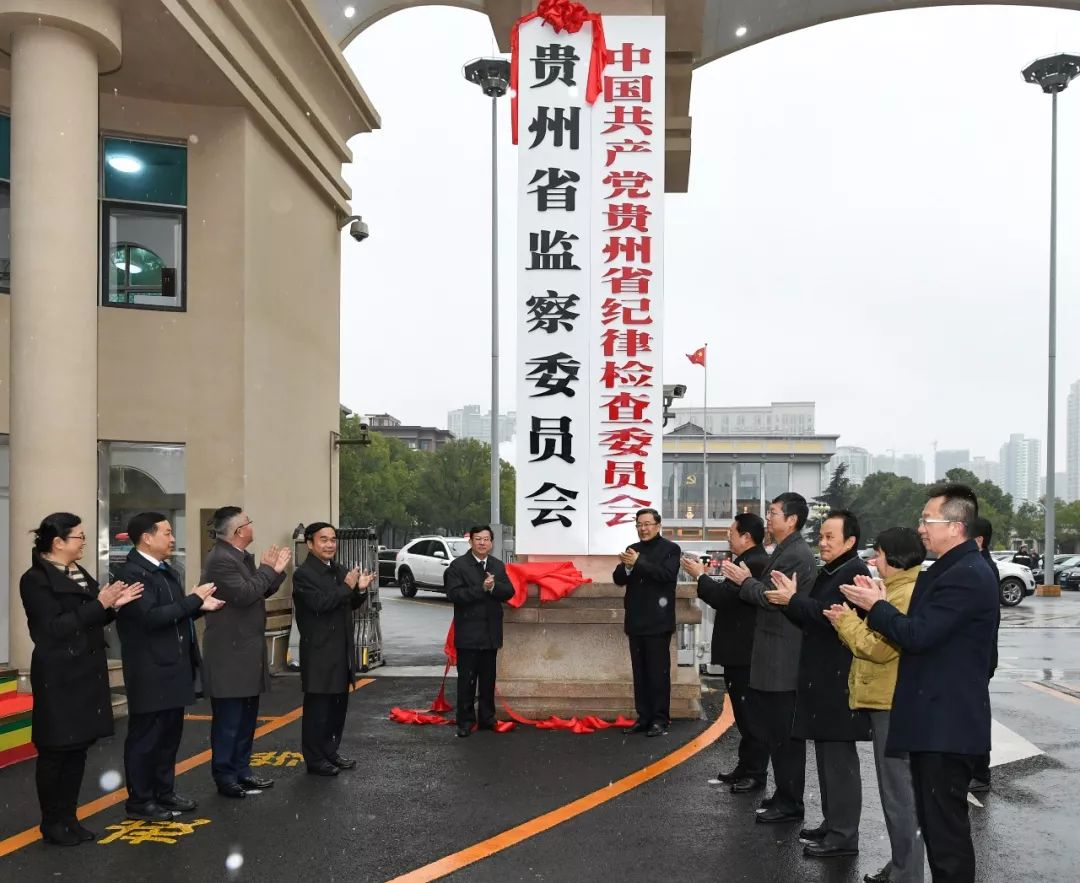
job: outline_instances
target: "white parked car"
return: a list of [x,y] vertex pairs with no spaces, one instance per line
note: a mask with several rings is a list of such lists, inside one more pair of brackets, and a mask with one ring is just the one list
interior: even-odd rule
[[403,597],[414,597],[420,588],[444,593],[444,570],[453,559],[466,553],[470,549],[467,539],[437,536],[419,537],[408,543],[397,552],[395,564],[395,580]]
[[[1002,606],[1012,607],[1020,604],[1023,598],[1034,593],[1036,584],[1032,571],[1029,567],[1013,563],[1011,559],[1013,552],[997,552],[991,551],[991,556],[994,560],[998,570],[1000,585],[1000,602]],[[933,559],[927,559],[923,565],[924,571],[933,563]]]

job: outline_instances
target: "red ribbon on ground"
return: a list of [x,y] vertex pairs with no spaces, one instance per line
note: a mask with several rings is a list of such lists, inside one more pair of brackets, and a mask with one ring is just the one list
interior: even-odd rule
[[520,26],[536,18],[541,18],[557,32],[577,33],[586,23],[591,23],[593,27],[586,100],[591,105],[601,93],[601,79],[603,67],[607,64],[607,52],[601,14],[589,12],[584,4],[567,0],[540,0],[536,10],[518,19],[511,29],[511,71],[510,75],[512,144],[518,144],[518,86],[519,30]]
[[[563,561],[506,565],[507,575],[515,591],[514,597],[506,603],[516,608],[525,603],[529,583],[538,585],[540,603],[549,603],[570,595],[581,585],[592,582],[569,562]],[[566,719],[552,716],[545,720],[529,719],[514,712],[499,693],[499,701],[510,720],[495,722],[494,731],[498,733],[510,732],[518,724],[549,730],[565,730],[578,734],[586,734],[612,727],[629,727],[636,722],[621,716],[610,722],[594,716],[577,717]],[[445,696],[446,679],[451,665],[456,665],[456,649],[454,643],[454,626],[452,621],[443,648],[447,661],[439,691],[431,706],[426,710],[392,707],[388,719],[398,723],[416,725],[447,725],[456,722],[443,714],[454,709]]]

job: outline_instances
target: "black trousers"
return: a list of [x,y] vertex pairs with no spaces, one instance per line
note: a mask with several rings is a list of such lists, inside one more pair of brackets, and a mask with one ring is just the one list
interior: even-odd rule
[[[468,728],[478,722],[481,727],[491,727],[496,721],[495,699],[494,694],[497,675],[497,649],[475,649],[457,648],[457,727]],[[478,702],[479,719],[475,707]]]
[[633,680],[635,704],[638,721],[647,725],[655,723],[665,727],[670,723],[670,645],[673,631],[655,635],[628,635]]
[[823,815],[826,831],[824,843],[829,846],[852,849],[858,849],[862,797],[860,763],[855,741],[815,741],[814,744]]
[[323,694],[315,693],[304,693],[302,725],[302,751],[307,766],[319,766],[330,762],[338,753],[348,709],[348,693]]
[[773,796],[773,808],[786,813],[801,813],[804,809],[804,800],[806,745],[804,741],[790,738],[795,712],[795,691],[772,692],[762,691],[750,688],[751,721],[758,729],[758,738],[767,744],[774,775],[775,790]]
[[976,756],[933,752],[911,752],[910,757],[917,815],[925,844],[934,883],[973,883],[975,876],[975,858],[969,825],[967,794]]
[[35,745],[38,753],[35,772],[36,786],[43,826],[62,823],[73,823],[76,819],[79,792],[84,774],[87,751],[93,741],[58,748]]
[[259,706],[260,696],[240,698],[212,698],[211,749],[212,753],[211,768],[214,781],[219,785],[235,783],[241,778],[251,777],[253,773],[250,766],[250,761]]
[[730,666],[724,665],[724,676],[736,723],[740,733],[740,740],[738,748],[738,763],[735,771],[743,776],[762,782],[766,781],[769,758],[768,745],[759,738],[751,722],[752,711],[749,699],[749,688],[750,666]]
[[184,710],[182,707],[162,711],[130,714],[124,748],[124,762],[129,804],[141,804],[174,794],[175,765],[182,734]]
[[975,756],[972,774],[972,778],[983,783],[991,783],[990,758],[990,754]]

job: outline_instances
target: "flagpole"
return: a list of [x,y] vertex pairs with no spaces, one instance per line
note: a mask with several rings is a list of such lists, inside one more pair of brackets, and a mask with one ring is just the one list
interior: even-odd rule
[[707,454],[707,381],[708,363],[706,342],[704,346],[704,360],[702,365],[704,373],[703,394],[703,420],[702,425],[703,433],[702,466],[703,488],[702,523],[702,541],[705,542],[707,538],[708,487]]

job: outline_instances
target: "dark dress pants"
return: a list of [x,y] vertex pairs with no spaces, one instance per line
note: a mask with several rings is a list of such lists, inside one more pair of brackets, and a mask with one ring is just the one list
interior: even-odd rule
[[250,763],[260,697],[256,696],[240,698],[212,698],[211,750],[212,754],[211,766],[213,779],[219,785],[236,783],[239,779],[253,776]]
[[750,666],[728,666],[724,665],[724,676],[736,723],[740,733],[740,740],[738,748],[738,761],[735,773],[762,783],[766,781],[769,758],[768,745],[759,739],[751,721],[752,712],[749,700],[749,688]]
[[497,649],[477,649],[457,648],[457,727],[469,728],[477,722],[477,709],[473,706],[478,703],[479,727],[492,727],[496,720],[495,699],[494,695],[497,673]]
[[917,814],[934,883],[973,883],[975,876],[975,858],[969,825],[967,794],[976,756],[933,752],[911,752],[910,758]]
[[656,723],[666,728],[670,722],[670,648],[672,631],[656,635],[628,635],[634,688],[635,707],[638,721],[646,725]]
[[41,811],[43,826],[65,823],[69,824],[75,822],[79,791],[84,773],[88,748],[92,745],[91,741],[57,748],[34,744],[38,753],[35,772],[36,787]]
[[990,759],[990,754],[976,756],[971,777],[979,782],[988,784],[991,782]]
[[829,846],[848,849],[858,849],[862,794],[860,766],[856,743],[852,741],[815,741],[814,744],[823,814],[826,831],[824,843]]
[[795,814],[804,812],[804,797],[806,746],[804,741],[791,738],[796,700],[794,691],[769,692],[750,688],[751,722],[759,729],[758,738],[767,744],[773,768],[775,790],[772,796],[773,808],[782,812]]
[[308,766],[320,766],[330,762],[338,755],[348,708],[348,692],[329,694],[305,693],[303,706],[302,729],[302,749],[305,761]]
[[127,734],[124,745],[124,762],[129,804],[144,804],[174,794],[175,766],[183,728],[184,707],[153,712],[129,714]]

